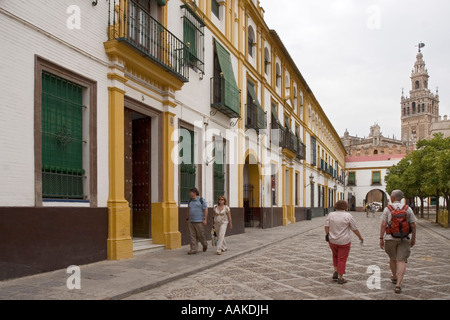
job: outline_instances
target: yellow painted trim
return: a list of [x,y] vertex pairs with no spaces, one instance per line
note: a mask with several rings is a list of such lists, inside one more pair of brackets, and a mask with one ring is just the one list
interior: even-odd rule
[[130,222],[131,215],[129,205],[125,199],[124,180],[124,98],[125,92],[119,88],[111,87],[109,89],[109,186],[108,213],[109,218],[108,223],[107,258],[111,260],[119,260],[133,258],[133,245],[131,237],[131,227]]
[[[261,190],[261,179],[263,176],[261,173],[261,165],[258,157],[256,152],[252,149],[248,149],[245,153],[244,163],[250,156],[255,159],[256,163],[249,164],[248,170],[249,178],[249,183],[253,185],[254,197],[255,201],[253,205],[255,207],[260,207],[261,199],[260,200]],[[244,169],[244,167],[241,168]],[[242,176],[243,178],[243,173]]]
[[284,154],[287,158],[291,159],[295,159],[296,158],[296,154],[290,150],[286,149],[283,148],[282,150],[283,156]]
[[288,168],[289,174],[289,196],[288,213],[288,217],[289,223],[293,223],[292,224],[296,222],[295,215],[295,208],[294,191],[295,193],[294,186],[294,172],[293,168]]
[[162,159],[163,169],[163,203],[152,203],[152,236],[154,244],[165,244],[166,249],[176,249],[181,248],[181,233],[179,232],[178,213],[178,208],[175,200],[175,184],[174,180],[175,174],[175,164],[172,158],[172,152],[174,149],[174,142],[172,138],[175,128],[174,122],[175,114],[166,111],[163,115],[163,155]]
[[127,78],[116,73],[108,73],[107,75],[108,79],[112,80],[116,80],[125,84],[125,82],[126,84],[128,80]]
[[163,86],[167,86],[176,90],[181,90],[184,84],[182,81],[175,76],[171,74],[165,69],[154,62],[144,57],[134,50],[129,47],[125,44],[116,40],[111,40],[104,43],[105,50],[111,60],[118,58],[124,61],[124,64],[135,72],[143,75],[159,83]]

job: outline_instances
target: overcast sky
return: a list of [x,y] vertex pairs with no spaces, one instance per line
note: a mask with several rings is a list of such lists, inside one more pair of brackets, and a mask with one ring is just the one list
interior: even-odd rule
[[259,0],[265,11],[265,19],[270,30],[275,28],[325,112],[340,136],[348,129],[351,135],[368,136],[370,126],[376,122],[380,124],[383,135],[399,139],[401,132],[400,103],[402,87],[408,96],[411,89],[410,78],[418,50],[415,46],[422,41],[427,45],[422,50],[430,77],[429,88],[434,93],[439,86],[441,116],[450,115],[450,0],[445,0],[287,0]]

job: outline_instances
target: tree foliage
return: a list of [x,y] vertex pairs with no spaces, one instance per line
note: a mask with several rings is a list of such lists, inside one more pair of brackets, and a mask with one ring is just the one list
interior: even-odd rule
[[421,140],[417,145],[417,150],[410,153],[396,165],[389,170],[385,179],[387,184],[386,189],[389,194],[394,190],[398,189],[402,190],[407,198],[419,197],[421,199],[422,213],[423,211],[423,198],[430,196],[442,196],[446,199],[447,209],[449,209],[450,183],[450,138],[444,138],[442,134],[436,134],[432,140]]

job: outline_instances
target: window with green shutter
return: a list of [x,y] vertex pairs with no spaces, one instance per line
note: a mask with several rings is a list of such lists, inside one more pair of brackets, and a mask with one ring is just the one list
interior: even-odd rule
[[231,118],[239,118],[241,110],[240,105],[240,92],[234,74],[230,53],[215,39],[214,68],[214,75],[211,81],[211,106]]
[[180,6],[184,10],[183,23],[183,28],[184,42],[187,48],[186,53],[186,61],[192,66],[200,70],[200,71],[204,71],[204,29],[205,25],[202,19],[187,5]]
[[214,141],[214,164],[213,168],[214,180],[214,202],[217,203],[217,199],[221,196],[226,196],[226,192],[225,188],[226,184],[226,155],[225,157],[226,144],[223,139],[218,139]]
[[83,185],[85,172],[83,168],[83,125],[83,112],[84,108],[82,103],[83,87],[44,71],[42,77],[42,192],[43,198],[52,199],[84,199]]
[[217,0],[211,0],[211,9],[213,14],[219,19],[220,19],[220,6]]
[[311,141],[311,162],[312,166],[316,166],[317,164],[317,140],[316,138],[311,136],[310,143]]
[[191,189],[196,187],[196,173],[197,169],[195,164],[194,149],[195,144],[194,139],[195,135],[193,131],[183,128],[180,131],[180,157],[181,161],[180,168],[180,195],[181,203],[188,203],[189,199],[190,199],[189,192]]
[[376,171],[372,172],[372,183],[373,185],[377,184],[381,184],[381,172],[379,171]]
[[247,83],[247,122],[246,124],[247,128],[255,129],[259,134],[259,130],[263,129],[267,129],[267,121],[266,114],[264,110],[260,104],[258,100],[254,84],[250,80]]
[[354,172],[349,172],[348,179],[348,185],[356,185],[356,173]]

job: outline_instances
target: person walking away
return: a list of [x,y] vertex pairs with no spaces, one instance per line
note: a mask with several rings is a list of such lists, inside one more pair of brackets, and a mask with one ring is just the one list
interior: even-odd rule
[[416,243],[416,218],[412,209],[406,205],[401,204],[404,194],[401,190],[394,190],[391,194],[391,205],[385,208],[382,215],[382,221],[380,231],[380,248],[384,250],[388,255],[390,259],[390,267],[392,274],[391,280],[395,285],[395,293],[400,294],[402,291],[401,286],[406,270],[407,261],[411,253],[411,249]]
[[187,253],[190,255],[196,254],[198,250],[198,241],[202,244],[203,248],[203,252],[206,252],[208,246],[205,235],[205,226],[207,225],[208,209],[207,204],[205,200],[199,196],[199,192],[196,188],[190,189],[190,199],[188,205],[188,215],[187,220],[190,233],[190,251]]
[[369,218],[369,212],[371,207],[370,203],[367,203],[365,207],[365,211],[366,211],[367,218]]
[[348,211],[348,202],[341,200],[335,203],[334,207],[335,211],[329,214],[325,223],[325,228],[326,238],[329,243],[330,248],[332,252],[334,269],[333,280],[337,280],[338,284],[343,284],[347,282],[343,277],[345,273],[347,260],[349,255],[351,244],[351,235],[350,230],[354,232],[358,237],[362,244],[364,240],[359,231],[353,216]]
[[372,203],[371,207],[371,211],[374,218],[375,217],[375,213],[377,209],[375,204],[373,203]]
[[214,209],[214,227],[217,233],[218,233],[217,254],[222,256],[222,253],[227,251],[227,245],[225,237],[229,225],[230,231],[232,228],[232,221],[230,208],[227,205],[227,199],[223,196],[218,197],[218,205]]

